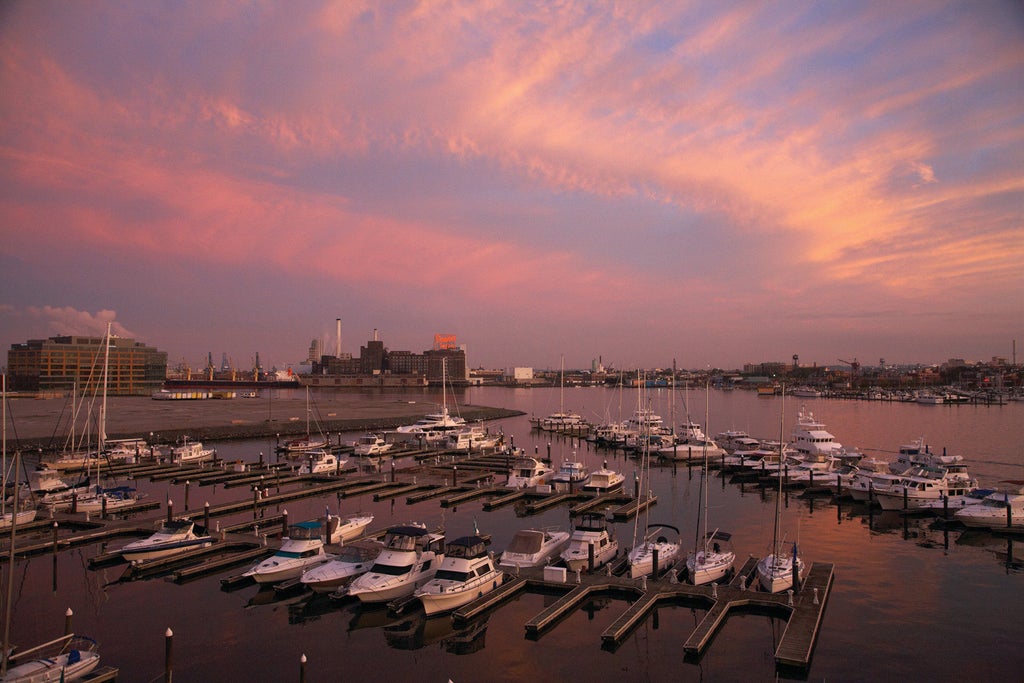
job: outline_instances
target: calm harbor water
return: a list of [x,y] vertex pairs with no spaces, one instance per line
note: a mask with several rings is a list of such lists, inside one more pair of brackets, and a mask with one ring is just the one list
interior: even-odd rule
[[[219,579],[242,571],[236,568],[180,585],[167,580],[121,581],[124,566],[88,569],[88,558],[106,550],[98,544],[58,554],[27,559],[16,562],[12,641],[22,644],[41,642],[61,632],[66,608],[73,608],[75,631],[98,639],[104,663],[121,668],[121,681],[162,680],[165,629],[174,630],[174,681],[297,681],[301,655],[307,655],[307,681],[418,680],[422,681],[591,680],[769,680],[776,677],[773,655],[785,622],[759,614],[732,615],[701,659],[685,661],[681,646],[704,611],[673,605],[659,607],[617,650],[602,649],[600,634],[628,605],[611,596],[588,602],[537,640],[525,639],[523,625],[558,596],[525,593],[468,630],[454,630],[448,617],[425,619],[421,612],[399,616],[307,595],[282,598],[253,586],[222,592]],[[789,495],[781,523],[807,560],[835,563],[836,580],[807,680],[1019,680],[1024,639],[1023,541],[1014,542],[987,533],[933,530],[930,519],[868,512],[864,506]],[[841,443],[884,457],[893,455],[898,446],[922,435],[933,448],[964,455],[983,486],[1024,477],[1024,406],[945,406],[786,398],[784,428],[787,439],[801,403],[816,414]],[[375,503],[370,494],[338,501],[333,495],[287,504],[291,520],[317,517],[328,506],[334,513],[373,512],[375,528],[411,520],[444,526],[451,537],[471,533],[474,526],[493,535],[493,547],[500,552],[518,528],[570,525],[566,506],[524,517],[512,506],[485,513],[479,501],[444,510],[435,499],[409,506],[403,498]],[[594,469],[604,460],[632,478],[637,462],[610,451],[595,451],[589,444],[530,431],[527,417],[556,411],[561,402],[559,389],[511,389],[479,387],[459,392],[458,403],[517,408],[527,415],[488,424],[515,438],[516,445],[561,459],[574,451]],[[742,486],[712,474],[710,500],[712,525],[731,532],[738,558],[763,555],[770,546],[776,493],[750,484]],[[732,428],[765,438],[779,436],[782,401],[739,391],[709,393],[709,434]],[[649,519],[679,526],[685,543],[692,543],[697,522],[700,470],[666,466],[653,470],[652,487],[659,499]],[[565,389],[563,405],[593,420],[628,418],[636,406],[636,393],[602,388]],[[216,443],[221,457],[254,461],[273,450],[273,441]],[[248,490],[190,486],[190,507],[248,497]],[[177,513],[184,507],[184,486],[138,481],[139,487],[158,500],[173,499]],[[673,412],[668,390],[650,393],[651,406],[667,420]],[[705,392],[689,391],[689,416],[704,423]],[[623,547],[633,544],[633,522],[616,526]],[[681,390],[674,405],[677,423],[684,419]]]

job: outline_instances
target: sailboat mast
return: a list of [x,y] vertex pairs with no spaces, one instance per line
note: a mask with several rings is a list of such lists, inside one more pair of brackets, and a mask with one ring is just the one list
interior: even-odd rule
[[107,393],[109,352],[111,329],[111,323],[108,321],[106,335],[104,339],[104,363],[102,380],[103,384],[102,400],[100,414],[98,441],[98,460],[102,455],[105,445],[106,435]]
[[782,398],[780,414],[780,440],[779,453],[780,457],[778,477],[779,485],[778,493],[776,501],[776,510],[774,523],[772,552],[777,561],[778,553],[778,537],[780,524],[781,506],[781,501],[783,493],[782,480],[782,472],[784,452],[784,424],[785,388],[783,382],[782,389]]

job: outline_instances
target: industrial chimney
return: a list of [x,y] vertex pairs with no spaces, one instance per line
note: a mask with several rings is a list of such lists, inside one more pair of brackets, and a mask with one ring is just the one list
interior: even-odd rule
[[341,358],[341,351],[342,347],[341,342],[341,319],[336,317],[337,337],[336,354],[336,358]]

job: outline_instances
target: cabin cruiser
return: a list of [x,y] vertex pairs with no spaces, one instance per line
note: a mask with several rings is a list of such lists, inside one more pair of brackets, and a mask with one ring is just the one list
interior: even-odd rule
[[250,576],[259,584],[276,583],[299,577],[305,571],[314,566],[325,563],[332,557],[325,552],[322,534],[322,524],[318,521],[307,521],[292,525],[289,529],[289,535],[282,539],[282,544],[275,554],[244,572],[242,576]]
[[875,499],[884,510],[919,509],[925,502],[941,500],[941,497],[962,496],[978,488],[976,480],[969,478],[965,465],[952,465],[944,468],[920,468],[910,474],[902,476],[883,488],[874,488]]
[[192,520],[171,520],[163,523],[159,530],[147,538],[136,540],[125,545],[121,550],[122,557],[129,562],[143,561],[178,554],[188,550],[210,546],[213,540],[203,527],[197,527]]
[[593,569],[601,567],[614,559],[618,553],[618,543],[603,514],[597,513],[589,513],[581,516],[573,530],[567,547],[560,555],[570,572],[589,570],[591,552],[593,556]]
[[581,462],[573,460],[567,460],[563,462],[558,471],[553,474],[550,479],[550,483],[556,487],[556,490],[572,490],[577,487],[582,487],[589,479],[590,474],[585,464]]
[[356,597],[363,603],[375,603],[386,602],[412,595],[415,590],[432,579],[444,557],[443,550],[443,534],[428,532],[424,525],[410,525],[390,527],[384,538],[384,548],[369,571],[356,579],[348,587],[348,595]]
[[367,434],[358,438],[354,444],[354,454],[357,456],[373,456],[382,455],[391,450],[392,444],[386,443],[384,439],[375,434]]
[[700,548],[688,554],[686,561],[687,579],[692,585],[704,585],[724,579],[734,564],[735,554],[730,545],[731,534],[717,530],[706,535]]
[[1009,527],[1016,529],[1024,529],[1024,487],[1014,492],[1004,491],[997,491],[988,495],[981,504],[965,507],[955,512],[954,518],[969,527],[975,527],[995,529]]
[[358,514],[347,518],[328,514],[326,515],[328,526],[327,544],[342,544],[358,537],[363,534],[368,526],[372,523],[374,516]]
[[516,532],[509,544],[501,556],[499,566],[504,569],[515,569],[525,567],[537,567],[547,564],[552,558],[556,558],[568,545],[570,538],[569,532],[553,529],[524,529]]
[[171,459],[174,464],[185,464],[201,462],[214,458],[215,450],[211,448],[204,448],[202,442],[196,441],[189,442],[187,439],[182,445],[173,448],[171,452]]
[[312,449],[302,454],[303,460],[296,473],[300,475],[307,474],[334,474],[347,464],[347,460],[340,459],[333,453],[324,449]]
[[499,434],[492,435],[479,427],[471,427],[447,434],[446,448],[453,450],[476,452],[497,448],[501,443],[503,437]]
[[513,489],[530,488],[548,483],[555,471],[538,459],[530,457],[520,457],[515,460],[507,480],[506,486]]
[[308,569],[301,575],[300,582],[317,593],[331,593],[346,586],[353,580],[369,570],[385,546],[378,540],[365,539],[342,545],[339,552],[328,562]]
[[603,467],[591,473],[590,478],[582,488],[582,491],[603,494],[620,490],[623,486],[626,477],[621,473],[607,468],[607,462],[605,462]]
[[465,420],[458,416],[451,416],[446,406],[440,413],[428,414],[413,424],[400,426],[395,430],[395,434],[404,435],[404,439],[422,439],[425,443],[434,444],[446,441],[450,434],[463,430],[467,426]]
[[484,540],[478,536],[467,536],[454,539],[446,544],[444,557],[433,578],[413,593],[421,601],[427,616],[453,610],[495,589],[502,583],[504,574],[496,565],[492,554],[487,552]]
[[678,460],[692,460],[707,457],[713,459],[721,458],[725,454],[725,450],[705,434],[698,423],[691,421],[682,424],[682,430],[671,443],[657,449],[658,456],[665,459]]
[[137,504],[146,494],[138,492],[135,488],[125,486],[103,487],[98,485],[93,488],[91,492],[79,497],[73,502],[68,503],[69,507],[76,507],[76,512],[95,513],[112,512],[118,510],[131,507]]

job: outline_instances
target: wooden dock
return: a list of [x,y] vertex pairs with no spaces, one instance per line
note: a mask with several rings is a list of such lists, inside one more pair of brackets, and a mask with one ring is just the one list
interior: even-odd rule
[[561,590],[566,594],[524,624],[527,638],[538,638],[590,597],[612,593],[635,596],[628,607],[600,634],[604,646],[616,647],[641,623],[660,602],[679,602],[708,610],[703,619],[693,630],[683,645],[685,653],[700,657],[731,612],[753,607],[775,613],[788,620],[775,654],[776,663],[781,666],[805,668],[809,665],[834,578],[833,564],[813,563],[799,593],[768,594],[748,587],[758,558],[749,558],[729,584],[694,586],[667,579],[643,581],[600,573],[581,576],[578,584],[574,575],[565,582],[545,580],[542,569],[522,569],[518,576],[506,576],[505,582],[495,590],[455,611],[452,616],[456,623],[473,620],[526,589]]

